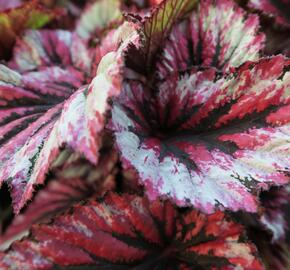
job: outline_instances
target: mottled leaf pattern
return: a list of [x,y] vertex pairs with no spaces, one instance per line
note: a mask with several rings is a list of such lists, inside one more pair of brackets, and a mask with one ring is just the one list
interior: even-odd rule
[[[84,41],[83,41],[76,35],[71,32],[63,30],[45,30],[35,31],[31,30],[26,32],[26,33],[22,39],[18,39],[14,52],[14,56],[9,66],[21,72],[33,71],[45,67],[58,67],[64,69],[73,68],[80,72],[82,72],[78,69],[82,69],[84,74],[82,80],[85,81],[86,77],[90,75],[91,57]],[[78,59],[82,57],[82,62]]]
[[148,196],[154,199],[158,196],[170,197],[177,204],[183,206],[190,205],[208,213],[212,213],[217,205],[221,209],[242,210],[252,212],[257,211],[257,193],[262,189],[267,189],[271,185],[281,185],[289,182],[290,120],[290,111],[289,72],[284,73],[290,62],[281,56],[266,58],[254,63],[250,62],[243,65],[233,73],[221,78],[215,70],[193,71],[184,75],[173,74],[156,85],[156,91],[151,92],[142,81],[132,80],[125,82],[122,94],[115,102],[112,114],[112,126],[125,166],[133,166],[139,172],[140,181],[146,186]]
[[[66,31],[58,30],[29,31],[24,38],[15,49],[15,57],[10,65],[22,72],[18,73],[4,66],[1,67],[0,104],[1,108],[0,121],[1,128],[0,135],[0,181],[8,181],[12,189],[12,195],[16,213],[20,210],[31,197],[35,185],[42,184],[51,163],[56,157],[60,147],[66,145],[81,153],[91,162],[96,163],[101,139],[97,136],[102,130],[105,120],[105,113],[108,107],[107,100],[110,96],[118,95],[120,88],[120,68],[122,64],[122,52],[126,45],[126,39],[130,39],[134,29],[128,24],[126,24],[117,31],[113,31],[112,39],[109,50],[105,47],[101,49],[103,53],[99,59],[97,74],[90,85],[86,85],[92,76],[90,72],[91,59],[85,46],[77,36]],[[74,41],[79,42],[76,47]],[[102,86],[101,92],[98,87]]]
[[277,23],[285,27],[290,27],[290,1],[288,0],[250,0],[249,5],[249,6],[253,8],[258,9],[266,14],[271,16],[274,17]]
[[232,67],[236,67],[249,60],[257,60],[259,57],[259,51],[263,48],[264,34],[258,34],[259,22],[257,15],[248,15],[231,0],[217,0],[219,1],[206,0],[199,3],[198,10],[191,12],[190,18],[175,26],[172,31],[163,49],[163,55],[158,62],[159,70],[159,76],[165,77],[172,72],[186,70],[194,66],[212,66],[222,71],[227,71]]
[[[1,79],[1,161],[1,181],[8,180],[13,188],[12,193],[17,212],[32,194],[33,185],[37,181],[42,182],[40,174],[35,170],[36,162],[40,156],[51,154],[43,151],[45,141],[50,134],[54,126],[62,120],[65,114],[61,110],[68,111],[72,110],[76,111],[85,100],[84,87],[76,91],[85,81],[85,75],[73,66],[70,52],[72,37],[70,32],[46,30],[48,31],[29,31],[22,42],[15,50],[15,65],[20,71],[33,70],[40,66],[45,66],[39,71],[32,71],[21,74],[2,66]],[[59,132],[67,132],[69,126],[76,126],[78,119],[69,118],[63,121],[63,128]],[[61,59],[68,68],[65,69],[58,65],[57,59]],[[95,154],[94,149],[87,147],[92,158]],[[39,169],[46,171],[44,167],[50,164],[41,164]],[[66,133],[66,137],[60,137],[61,141],[71,134]],[[74,138],[66,138],[75,144]],[[27,198],[22,201],[23,194],[27,194]],[[82,137],[79,133],[78,138],[83,141]],[[83,146],[85,144],[78,142]]]
[[121,195],[109,194],[103,201],[97,202],[92,201],[85,205],[76,206],[71,214],[64,215],[56,218],[52,224],[34,226],[30,238],[13,244],[12,248],[2,259],[0,263],[1,269],[9,269],[13,267],[20,269],[53,269],[55,264],[64,269],[69,266],[79,266],[83,269],[165,269],[218,269],[222,270],[237,269],[259,270],[263,268],[255,254],[256,250],[253,245],[246,242],[243,236],[243,227],[232,221],[225,214],[218,212],[208,216],[192,210],[180,213],[168,202],[162,202],[158,201],[150,203],[144,198],[133,195]]
[[[289,266],[288,227],[290,220],[285,213],[289,210],[290,148],[290,60],[278,53],[287,53],[287,30],[290,25],[290,0],[183,0],[64,0],[0,0],[0,60],[0,224],[0,270],[36,270],[40,269],[71,270],[99,269],[107,270],[286,270]],[[37,30],[46,24],[48,29]]]

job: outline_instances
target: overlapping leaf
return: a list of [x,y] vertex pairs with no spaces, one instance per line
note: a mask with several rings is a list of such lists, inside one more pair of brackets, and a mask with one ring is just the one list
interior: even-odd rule
[[266,14],[271,16],[275,18],[276,22],[281,25],[288,27],[290,27],[290,1],[288,0],[252,0],[249,2],[249,6],[258,9]]
[[213,69],[199,71],[195,69],[184,75],[172,74],[164,80],[158,82],[154,93],[147,88],[146,82],[135,80],[127,80],[121,95],[115,102],[112,114],[112,124],[118,146],[123,157],[124,165],[135,167],[140,175],[140,181],[146,186],[148,197],[155,198],[161,196],[169,197],[180,206],[191,205],[205,212],[213,212],[216,207],[253,212],[257,211],[257,193],[262,189],[266,189],[271,185],[280,185],[288,183],[290,171],[289,145],[290,131],[290,100],[289,83],[290,73],[286,72],[290,62],[282,56],[278,56],[244,64],[233,73],[221,78]]
[[[129,70],[122,95],[115,103],[111,128],[115,131],[117,144],[122,154],[124,165],[137,169],[142,182],[146,187],[149,197],[155,198],[160,195],[172,198],[179,205],[192,205],[206,212],[213,212],[216,206],[235,210],[257,211],[257,193],[273,184],[286,184],[289,180],[289,145],[287,141],[289,137],[289,89],[289,73],[285,74],[284,81],[280,78],[289,64],[282,56],[255,63],[250,62],[236,71],[233,69],[247,61],[259,58],[259,51],[263,48],[264,35],[258,33],[258,19],[256,15],[246,16],[245,12],[230,0],[204,1],[199,4],[197,11],[192,11],[188,19],[178,22],[186,12],[176,13],[173,17],[167,16],[162,23],[162,12],[172,7],[172,2],[164,1],[144,23],[145,48],[149,48],[149,58],[154,56],[156,63],[147,64],[141,60],[145,50],[129,50],[126,63]],[[281,151],[271,148],[272,142],[282,134]],[[158,18],[159,23],[165,31],[148,31],[156,28],[156,22],[151,18]],[[269,140],[265,140],[263,135],[269,131]],[[184,6],[188,12],[193,6]],[[167,41],[166,36],[174,26]],[[264,153],[269,158],[261,160]]]
[[1,182],[8,181],[12,189],[12,195],[15,211],[18,212],[32,195],[34,185],[43,183],[45,174],[48,170],[50,164],[57,155],[59,148],[65,144],[86,156],[91,162],[96,163],[101,139],[98,135],[101,131],[105,122],[104,114],[108,108],[107,99],[119,93],[120,89],[120,68],[122,64],[122,53],[134,32],[133,24],[126,24],[109,34],[111,41],[110,47],[106,44],[98,50],[97,74],[91,84],[86,85],[92,78],[92,57],[84,41],[74,34],[67,31],[55,30],[29,31],[15,49],[15,56],[10,66],[20,71],[18,73],[4,66],[1,67],[0,104],[1,108],[0,123],[1,128],[0,139],[0,168]]
[[144,21],[143,28],[142,30],[145,37],[145,59],[147,60],[147,64],[151,62],[157,49],[159,48],[160,44],[168,34],[172,27],[175,22],[193,8],[197,3],[197,1],[193,0],[180,1],[172,0],[163,1],[156,9],[149,18]]
[[143,38],[143,43],[141,47],[134,54],[134,47],[130,52],[131,56],[135,55],[129,59],[131,63],[140,73],[145,74],[149,72],[152,65],[155,60],[155,53],[163,43],[166,36],[169,34],[173,24],[181,18],[188,12],[194,8],[197,4],[197,0],[187,0],[183,1],[171,0],[167,0],[160,3],[150,15],[140,22],[140,33]]
[[72,214],[63,215],[55,219],[53,224],[34,226],[30,238],[13,244],[12,248],[7,254],[3,255],[0,265],[4,270],[12,267],[20,269],[53,269],[57,266],[62,269],[71,266],[78,266],[82,269],[170,269],[219,269],[223,270],[230,269],[253,269],[258,270],[263,268],[255,254],[256,250],[253,245],[246,242],[243,236],[243,227],[232,221],[224,214],[220,212],[207,216],[193,210],[180,213],[168,202],[155,201],[151,204],[144,198],[133,195],[121,195],[109,194],[103,201],[99,202],[92,201],[85,205],[75,207]]
[[[67,112],[76,111],[85,100],[84,92],[84,88],[73,94],[85,81],[84,75],[79,71],[73,67],[72,63],[66,63],[68,67],[66,70],[58,66],[49,66],[59,59],[69,62],[71,59],[71,33],[62,31],[30,31],[24,38],[25,42],[16,48],[16,57],[15,62],[22,71],[29,69],[33,70],[45,62],[44,68],[40,71],[27,72],[22,75],[2,66],[1,85],[1,153],[1,181],[10,180],[13,188],[13,198],[16,205],[19,204],[16,208],[21,208],[25,202],[21,201],[23,194],[28,193],[28,199],[31,195],[32,187],[38,177],[39,173],[38,171],[35,176],[36,161],[42,156],[50,155],[50,153],[43,151],[44,142],[59,119],[63,119],[64,115],[60,117],[63,107]],[[65,137],[60,136],[59,140],[69,139],[73,143],[75,143],[74,139],[68,129],[71,126],[76,128],[76,125],[81,118],[85,119],[85,115],[79,115],[78,118],[68,118],[63,131],[67,133]],[[83,136],[79,133],[78,138],[83,141],[86,139],[85,126],[83,126]],[[45,166],[50,164],[41,164],[38,170],[46,170]],[[34,52],[38,50],[38,54],[33,52],[31,48],[37,44],[39,45]],[[31,183],[31,187],[26,186],[31,178],[34,179]],[[64,105],[65,101],[72,95],[69,102]],[[93,150],[89,149],[92,157],[94,155]],[[49,50],[46,55],[45,50]],[[56,50],[60,50],[57,54]]]
[[[195,65],[209,66],[213,66],[222,71],[227,71],[232,67],[236,67],[248,60],[257,60],[259,57],[259,51],[263,48],[265,36],[259,33],[259,18],[255,15],[248,15],[232,1],[228,0],[211,1],[213,0],[201,1],[200,5],[197,1],[192,0],[190,1],[163,1],[160,5],[156,7],[151,16],[142,20],[140,33],[144,36],[144,48],[136,51],[133,47],[127,60],[128,66],[135,71],[143,75],[150,74],[152,75],[156,62],[159,70],[159,76],[164,77],[169,73],[173,71],[183,71]],[[162,58],[155,53],[162,52]],[[189,13],[188,19],[183,17]],[[170,12],[173,8],[174,12]]]
[[116,173],[115,166],[117,160],[117,156],[115,152],[108,148],[102,148],[101,151],[106,153],[101,158],[97,166],[92,165],[86,160],[82,158],[77,154],[70,153],[69,151],[63,151],[54,164],[48,184],[36,194],[32,201],[22,213],[14,217],[13,221],[8,227],[4,234],[0,236],[0,250],[6,249],[10,243],[14,241],[16,237],[21,236],[28,231],[33,224],[38,224],[45,221],[48,221],[59,213],[69,209],[73,204],[92,197],[95,198],[103,196],[108,190],[112,190],[115,186],[114,178]]
[[[98,0],[89,4],[78,21],[74,32],[59,30],[28,31],[17,43],[12,61],[6,66],[0,66],[0,184],[6,182],[11,189],[14,209],[18,214],[0,241],[1,246],[8,245],[33,226],[30,235],[21,241],[16,241],[6,253],[0,254],[0,269],[143,269],[196,269],[227,270],[234,269],[259,270],[264,268],[257,256],[257,249],[247,240],[245,229],[227,214],[218,211],[228,209],[263,213],[261,220],[256,215],[248,214],[247,233],[254,224],[267,229],[261,243],[250,233],[251,241],[256,243],[266,262],[273,260],[269,265],[278,269],[286,267],[285,253],[282,249],[283,243],[271,244],[264,239],[279,240],[284,238],[285,221],[276,207],[288,203],[288,198],[275,198],[270,203],[261,201],[263,208],[259,208],[259,191],[288,183],[290,175],[290,61],[282,56],[258,59],[264,42],[264,35],[259,33],[259,23],[257,15],[248,15],[231,0],[180,1],[172,0],[139,1],[140,15],[127,14],[128,22],[114,30],[116,25],[122,23],[121,0]],[[52,217],[91,195],[96,198],[115,185],[113,179],[116,156],[112,151],[99,156],[99,151],[107,134],[103,129],[107,121],[108,101],[113,98],[112,120],[107,127],[112,131],[122,158],[123,171],[118,174],[117,189],[136,195],[109,193],[103,200],[82,202],[61,216]],[[24,27],[37,28],[47,21],[36,13],[23,22]],[[272,0],[273,10],[264,7],[264,11],[278,15],[278,21],[286,25],[285,19],[288,15]],[[33,195],[35,185],[44,184],[48,170],[50,183],[36,194],[34,203],[22,208]],[[75,152],[78,160],[69,165],[60,152],[65,147]],[[61,170],[51,171],[51,165],[57,157],[56,164],[61,160]],[[175,205],[193,207],[190,209],[177,209]],[[123,69],[123,52],[126,51],[126,65]],[[147,198],[138,184],[145,185]],[[152,5],[157,5],[151,13],[147,13]],[[125,1],[130,6],[134,1]],[[278,256],[273,251],[277,246]],[[46,221],[51,223],[38,225]]]

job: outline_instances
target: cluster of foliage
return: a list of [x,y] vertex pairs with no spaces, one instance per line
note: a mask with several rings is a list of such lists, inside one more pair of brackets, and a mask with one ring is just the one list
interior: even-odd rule
[[221,0],[30,0],[0,0],[0,140],[0,269],[23,270],[37,269],[164,270],[232,270],[286,270],[290,268],[289,214],[290,208],[290,64],[290,0],[251,0],[247,1]]

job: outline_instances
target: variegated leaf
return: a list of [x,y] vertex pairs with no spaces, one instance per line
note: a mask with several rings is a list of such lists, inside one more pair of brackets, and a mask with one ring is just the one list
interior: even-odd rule
[[125,82],[121,96],[114,103],[111,127],[115,133],[117,145],[122,155],[124,166],[136,168],[150,198],[154,199],[158,196],[170,197],[179,206],[191,205],[207,213],[213,212],[216,208],[256,212],[258,205],[257,196],[260,190],[267,189],[272,185],[282,185],[289,182],[290,166],[289,152],[290,148],[290,83],[289,85],[290,73],[286,72],[290,62],[282,56],[262,59],[257,62],[248,62],[229,75],[222,77],[213,68],[199,71],[195,69],[183,75],[173,74],[163,80],[156,82],[154,91],[147,86],[146,82],[130,79]]
[[77,269],[108,269],[112,270],[129,269],[159,270],[180,269],[206,269],[213,270],[217,269],[224,270],[236,269],[253,270],[260,270],[264,269],[257,257],[255,247],[245,240],[242,226],[234,222],[226,215],[220,212],[208,216],[193,210],[180,213],[168,202],[157,201],[150,204],[145,198],[126,194],[122,196],[110,194],[102,201],[98,202],[92,201],[84,205],[75,206],[73,212],[56,218],[51,224],[34,226],[30,238],[14,243],[11,250],[2,256],[0,264],[1,270],[15,268],[24,270],[29,269],[69,269],[73,266]]
[[0,237],[0,250],[4,250],[8,248],[10,244],[20,237],[27,233],[32,225],[49,221],[58,214],[68,209],[74,204],[89,198],[95,198],[103,196],[108,190],[112,190],[115,186],[115,181],[117,154],[107,147],[101,149],[103,154],[100,158],[99,162],[97,166],[93,165],[78,155],[67,150],[62,152],[52,166],[53,168],[50,173],[51,177],[47,180],[48,184],[41,189],[34,197],[32,202],[28,205],[24,211],[14,217],[11,223]]
[[81,38],[86,39],[93,37],[100,39],[104,31],[113,25],[112,24],[116,22],[120,22],[122,18],[121,7],[120,8],[121,2],[120,0],[100,0],[88,5],[85,10],[82,14],[76,27],[76,32]]
[[249,60],[257,60],[259,57],[259,53],[264,44],[264,34],[259,34],[259,18],[255,15],[248,15],[231,0],[217,0],[219,1],[206,0],[199,3],[198,10],[192,12],[189,18],[174,27],[167,41],[162,49],[163,53],[161,58],[158,62],[159,76],[164,77],[168,76],[171,72],[187,70],[194,66],[214,67],[226,73],[231,67],[237,67],[245,62]]
[[10,65],[22,73],[15,72],[5,66],[1,66],[0,103],[0,140],[0,182],[7,181],[12,188],[12,195],[16,213],[20,210],[31,197],[35,186],[43,183],[46,174],[52,161],[56,158],[60,148],[65,145],[82,154],[93,163],[97,162],[101,139],[99,135],[105,123],[105,113],[109,106],[107,102],[108,98],[119,94],[121,81],[122,54],[128,43],[135,34],[133,24],[126,23],[110,35],[112,44],[108,47],[98,49],[103,53],[98,57],[97,73],[91,84],[87,84],[94,77],[91,73],[91,60],[90,55],[85,45],[79,37],[67,31],[57,30],[29,31],[15,49],[15,57]]
[[151,67],[156,60],[155,54],[164,41],[164,40],[170,32],[173,25],[188,12],[194,8],[197,4],[198,0],[186,0],[182,1],[174,0],[167,0],[162,2],[155,7],[154,11],[146,17],[140,22],[140,27],[139,31],[143,39],[143,43],[136,53],[137,57],[136,58],[133,52],[134,47],[130,53],[132,57],[130,59],[131,63],[130,64],[135,66],[141,74],[145,74],[149,72]]

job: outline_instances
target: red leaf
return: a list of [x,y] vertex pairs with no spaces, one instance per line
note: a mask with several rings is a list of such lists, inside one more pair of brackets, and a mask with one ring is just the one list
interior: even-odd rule
[[[107,148],[101,149],[107,153],[102,156],[97,166],[94,166],[87,161],[81,158],[76,154],[71,154],[64,150],[57,160],[57,169],[54,168],[51,173],[54,177],[50,178],[47,185],[37,193],[32,201],[21,214],[15,216],[12,222],[8,227],[4,234],[0,236],[0,250],[6,249],[14,241],[16,237],[21,236],[27,232],[33,224],[39,224],[50,220],[58,214],[70,208],[75,203],[91,197],[95,198],[103,196],[107,191],[113,189],[115,185],[114,178],[116,172],[115,167],[117,161],[117,157],[116,153]],[[60,165],[61,159],[64,163]]]
[[263,59],[257,62],[249,62],[227,76],[220,78],[220,74],[211,69],[188,72],[184,75],[173,74],[164,80],[156,80],[152,92],[146,82],[128,79],[124,84],[124,89],[120,97],[116,99],[112,114],[112,128],[115,133],[117,145],[121,153],[125,166],[136,168],[150,198],[154,199],[158,196],[170,197],[179,206],[191,205],[207,213],[213,212],[217,206],[221,209],[242,210],[256,213],[258,204],[257,193],[262,189],[267,189],[272,185],[281,185],[289,182],[290,164],[289,154],[290,144],[289,79],[290,73],[285,71],[290,62],[281,56]]
[[255,255],[255,247],[244,240],[242,226],[230,220],[228,216],[220,212],[208,216],[192,210],[180,214],[170,203],[157,201],[151,204],[144,198],[133,195],[121,195],[109,194],[102,202],[91,202],[86,205],[75,207],[73,213],[57,217],[52,224],[34,226],[30,238],[13,244],[12,248],[2,259],[0,264],[3,270],[12,266],[24,269],[49,269],[56,265],[63,267],[80,265],[102,269],[190,269],[194,268],[217,269],[223,270],[236,268],[243,269],[264,269]]

